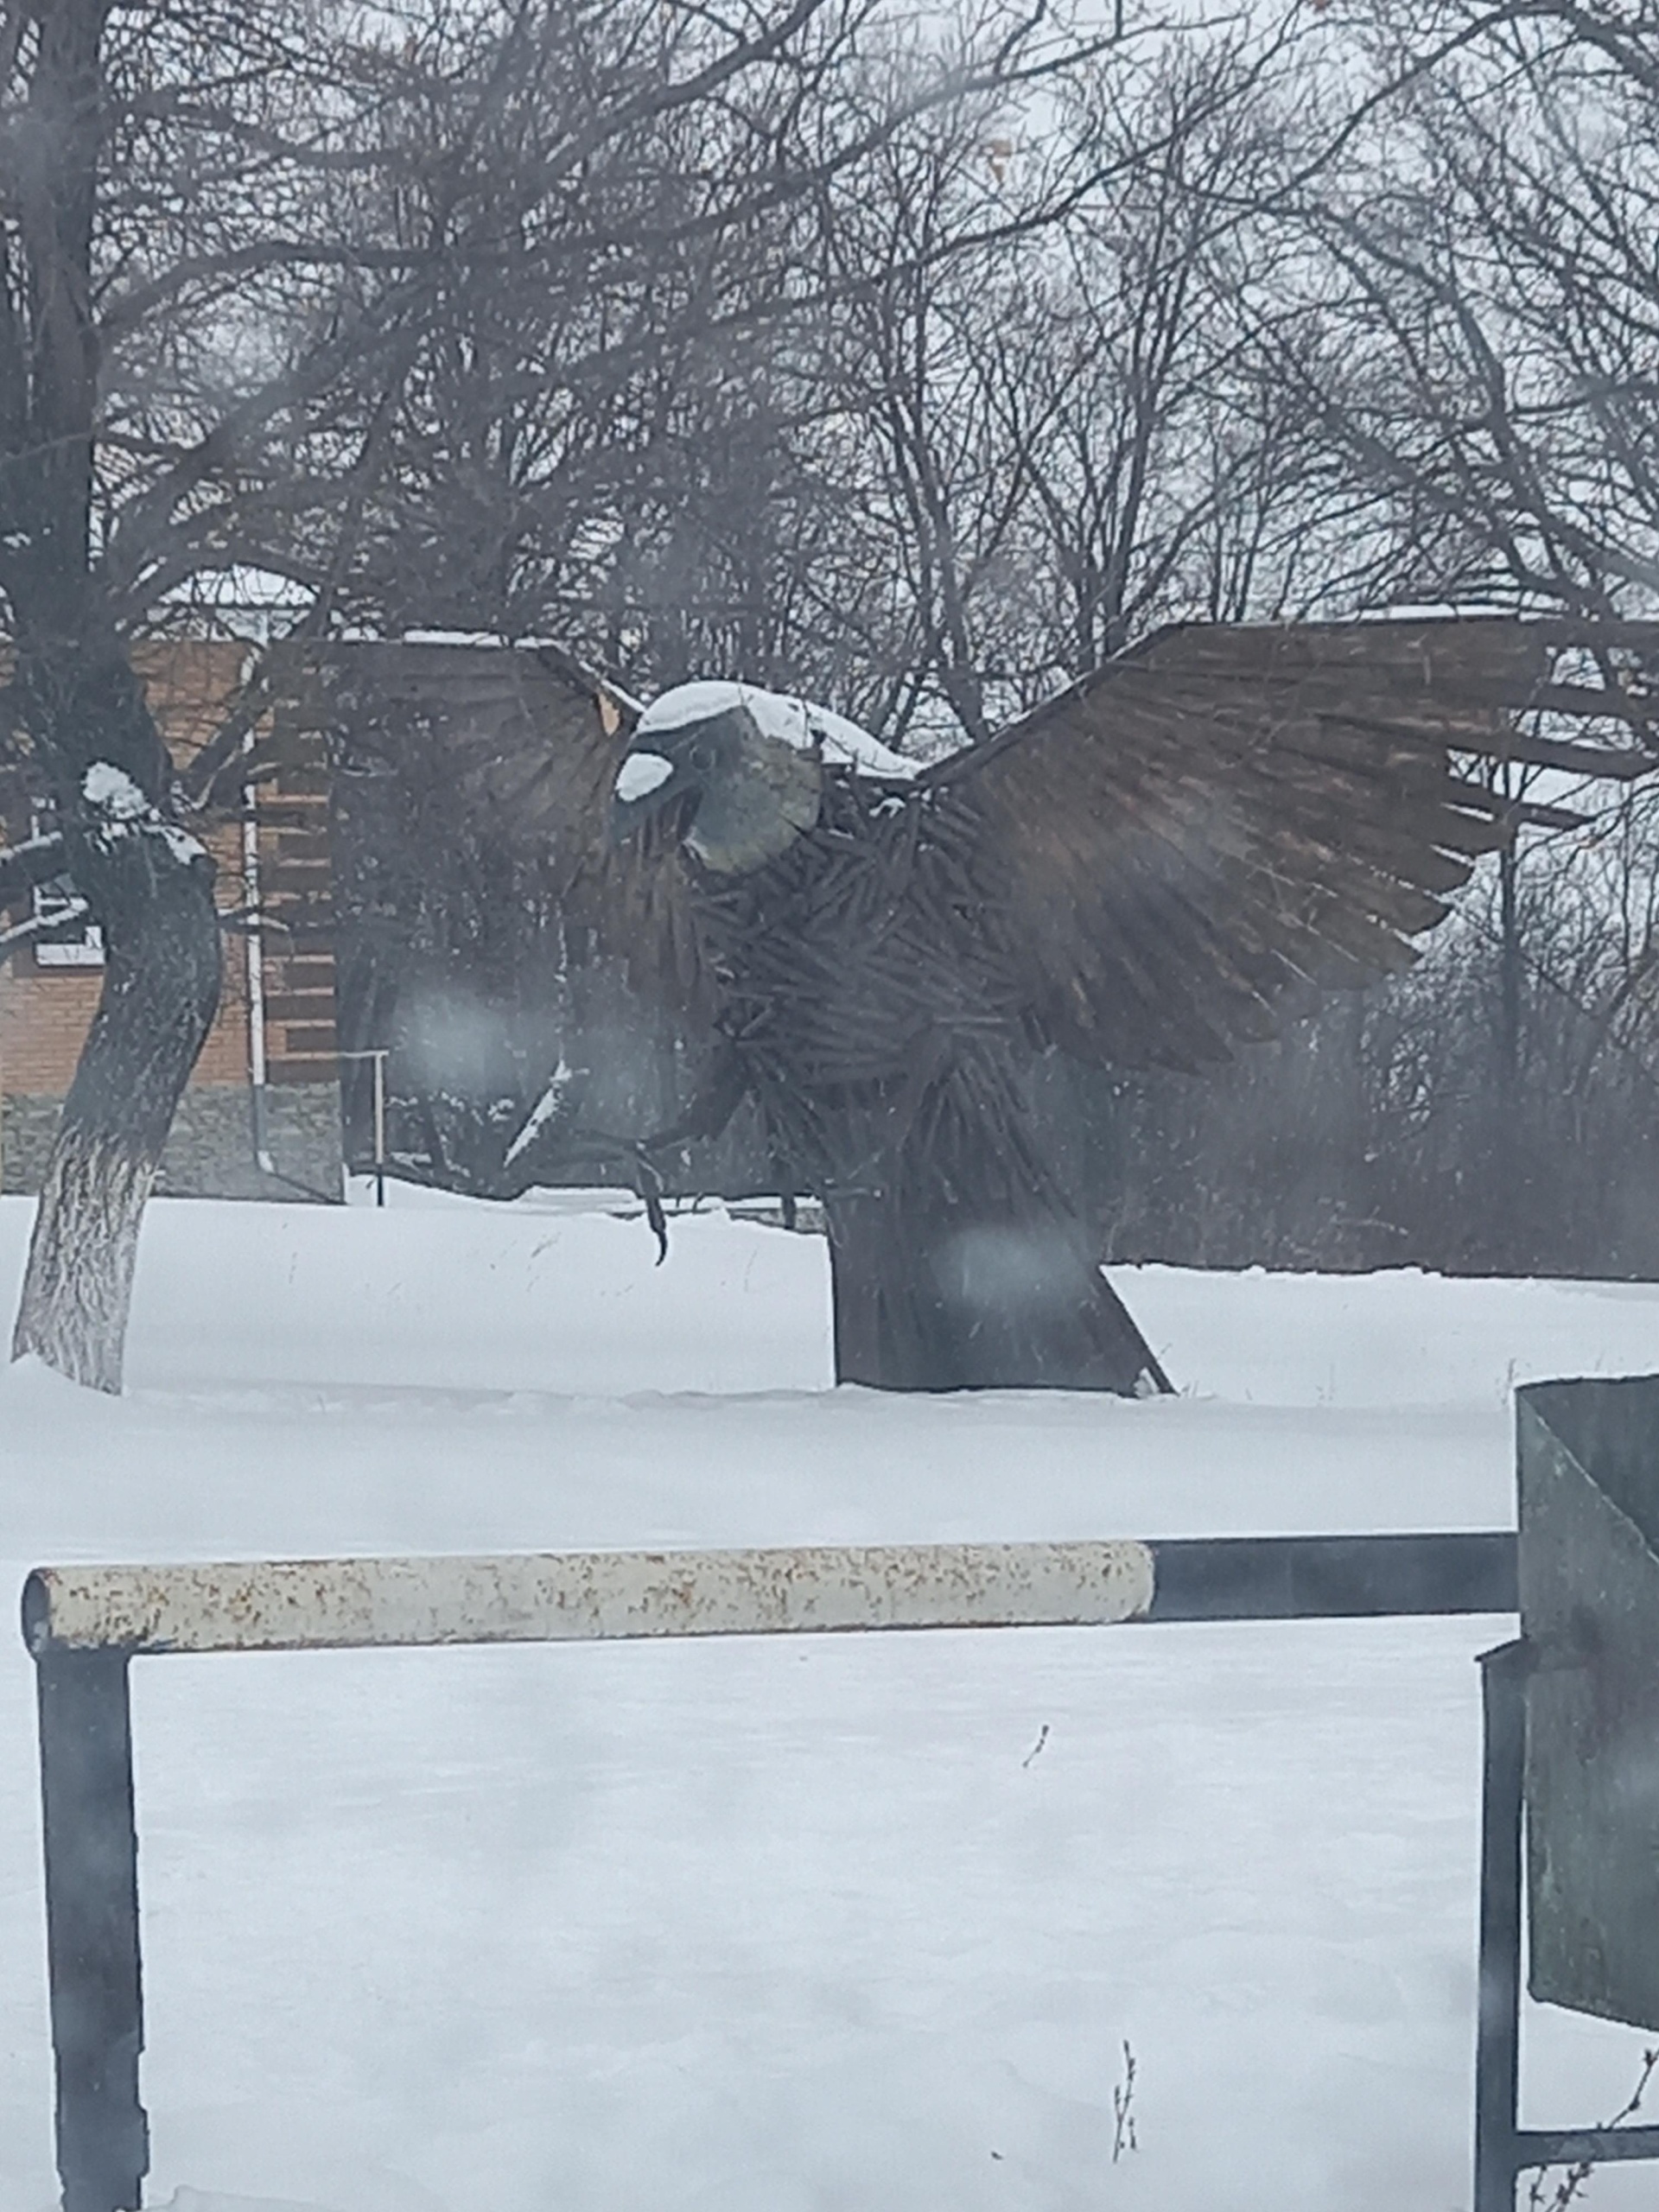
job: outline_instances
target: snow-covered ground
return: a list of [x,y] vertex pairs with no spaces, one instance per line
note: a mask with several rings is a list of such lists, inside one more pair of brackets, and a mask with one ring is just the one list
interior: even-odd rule
[[[156,2203],[387,2212],[1451,2212],[1468,2202],[1478,1649],[1511,1631],[1499,1620],[1228,1626],[143,1662],[135,1670]],[[1659,1367],[1659,1289],[1131,1273],[1119,1282],[1186,1395],[1158,1404],[1038,1394],[909,1401],[830,1389],[823,1246],[715,1214],[678,1221],[662,1269],[644,1227],[569,1200],[497,1210],[452,1201],[334,1211],[161,1202],[147,1224],[125,1401],[99,1401],[28,1367],[0,1379],[0,1554],[11,1588],[43,1560],[1502,1525],[1512,1514],[1509,1389],[1516,1378]],[[15,1639],[0,1658],[0,2212],[42,2212],[54,2201],[30,1668]],[[1615,2109],[1637,2074],[1640,2036],[1535,2013],[1527,2038],[1529,2119],[1582,2123]],[[1598,2175],[1596,2206],[1651,2204],[1651,2169]],[[29,1213],[0,1201],[0,1289],[16,1283]],[[1114,2160],[1114,2110],[1128,2044],[1137,2149]]]

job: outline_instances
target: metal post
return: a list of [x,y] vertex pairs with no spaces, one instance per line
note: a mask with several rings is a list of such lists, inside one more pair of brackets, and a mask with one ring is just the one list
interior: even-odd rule
[[377,1206],[384,1209],[385,1202],[385,1073],[386,1053],[383,1049],[373,1054],[373,1090]]
[[148,2124],[139,2097],[138,2067],[143,2042],[137,1880],[127,1656],[124,1651],[47,1649],[37,1660],[50,2012],[56,2076],[56,2146],[64,2212],[137,2212],[149,2161]]
[[1522,2147],[1518,2136],[1518,2058],[1522,1922],[1522,1823],[1524,1783],[1526,1683],[1529,1647],[1519,1639],[1481,1655],[1484,1731],[1473,2212],[1514,2212],[1515,2187]]
[[[244,904],[247,917],[246,975],[248,997],[248,1039],[251,1135],[255,1166],[261,1173],[276,1174],[270,1143],[266,1013],[260,876],[259,829],[256,786],[245,785],[242,830]],[[244,752],[252,751],[255,734],[251,731],[245,742]]]
[[372,1090],[376,1205],[383,1208],[385,1203],[386,1115],[385,1067],[391,1047],[338,1052],[336,1058],[341,1061],[366,1061],[372,1064]]

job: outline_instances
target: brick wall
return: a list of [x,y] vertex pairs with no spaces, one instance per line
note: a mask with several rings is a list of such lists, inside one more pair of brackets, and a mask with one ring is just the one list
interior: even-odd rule
[[[340,1195],[337,1069],[334,1061],[333,947],[313,918],[308,931],[264,937],[271,1143],[282,1174],[321,1195]],[[0,971],[0,1170],[6,1190],[35,1189],[61,1099],[69,1085],[103,986],[101,966],[55,964],[23,948]],[[238,1195],[298,1196],[251,1166],[247,938],[232,931],[225,935],[221,1007],[194,1070],[163,1172],[162,1187]],[[235,641],[158,641],[139,647],[134,659],[174,759],[181,765],[216,731],[243,677],[249,649]],[[327,893],[327,788],[315,771],[308,777],[292,772],[257,792],[262,904],[278,912],[302,885],[310,899]],[[235,821],[217,825],[203,836],[218,865],[217,904],[229,912],[246,903],[242,825]],[[27,823],[10,823],[9,836],[27,834]]]
[[[102,988],[102,968],[44,964],[25,947],[0,974],[0,1087],[8,1094],[62,1096],[72,1078]],[[238,936],[226,935],[220,1008],[191,1079],[193,1084],[246,1083],[249,1062],[245,944]],[[206,840],[221,864],[216,896],[222,907],[241,903],[239,836],[233,830],[228,839],[219,834]]]
[[[101,988],[101,968],[43,963],[31,949],[23,949],[0,974],[0,1089],[9,1095],[61,1096],[69,1085]],[[186,761],[214,731],[242,676],[247,649],[237,643],[188,641],[151,643],[134,656],[151,703],[176,761]],[[196,1084],[246,1082],[248,1065],[245,949],[241,938],[226,940],[225,980],[220,1010],[192,1079]],[[219,868],[218,901],[231,909],[243,902],[240,828],[233,823],[217,828],[204,839]],[[12,836],[27,833],[28,824],[7,824]]]

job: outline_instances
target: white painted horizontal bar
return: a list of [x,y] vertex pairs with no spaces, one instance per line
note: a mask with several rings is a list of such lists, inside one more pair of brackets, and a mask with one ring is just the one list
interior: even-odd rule
[[24,1638],[36,1657],[53,1649],[119,1649],[135,1653],[301,1649],[880,1630],[1112,1624],[1144,1618],[1154,1597],[1154,1554],[1146,1544],[1127,1541],[658,1552],[614,1552],[41,1568],[29,1575],[23,1595]]

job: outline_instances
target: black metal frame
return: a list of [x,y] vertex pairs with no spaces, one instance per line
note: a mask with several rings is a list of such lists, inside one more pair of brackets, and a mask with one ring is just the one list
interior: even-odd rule
[[1340,1535],[1176,1539],[1154,1541],[1154,1593],[1147,1618],[1152,1623],[1223,1620],[1368,1618],[1515,1612],[1518,1608],[1516,1537],[1510,1530]]
[[139,2060],[143,2044],[142,1982],[128,1656],[120,1650],[47,1650],[36,1661],[50,2008],[56,2077],[56,2145],[64,2212],[138,2212],[149,2158],[148,2123],[139,2096]]
[[1473,2212],[1514,2212],[1516,2178],[1524,2170],[1589,2163],[1659,2159],[1659,2126],[1596,2127],[1566,2131],[1524,2130],[1518,2126],[1519,2037],[1522,1926],[1522,1852],[1526,1730],[1526,1687],[1533,1649],[1519,1638],[1481,1656],[1484,1742]]
[[[56,2144],[64,2212],[139,2212],[148,2160],[148,2125],[138,2088],[143,2012],[127,1649],[66,1649],[38,1636],[25,1598],[25,1637],[36,1661],[51,2022],[56,2073]],[[1514,1611],[1516,1605],[1516,1537],[1506,1531],[1431,1535],[1181,1540],[1156,1543],[1151,1622],[1372,1617]]]

